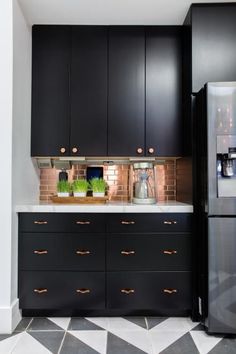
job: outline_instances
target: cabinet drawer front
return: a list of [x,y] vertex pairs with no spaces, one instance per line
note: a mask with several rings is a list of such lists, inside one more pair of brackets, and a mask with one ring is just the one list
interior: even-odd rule
[[19,241],[19,268],[23,270],[57,270],[100,271],[105,270],[105,235],[101,234],[81,234],[41,233],[21,233]]
[[20,307],[24,309],[103,309],[105,306],[105,277],[104,273],[87,272],[56,272],[22,271],[19,275],[19,291]]
[[191,309],[191,273],[189,272],[108,272],[107,287],[107,303],[109,308],[118,309],[135,309],[146,310],[151,309],[166,315],[177,314]]
[[21,232],[104,232],[106,228],[105,223],[105,214],[74,213],[21,213],[19,217],[19,228]]
[[192,215],[189,213],[150,213],[145,214],[133,213],[125,213],[121,214],[113,214],[109,216],[108,227],[108,231],[113,232],[187,232],[191,231],[191,223]]
[[188,234],[147,234],[149,235],[141,234],[113,234],[107,237],[107,266],[108,270],[144,270],[173,271],[185,271],[191,269],[191,236]]

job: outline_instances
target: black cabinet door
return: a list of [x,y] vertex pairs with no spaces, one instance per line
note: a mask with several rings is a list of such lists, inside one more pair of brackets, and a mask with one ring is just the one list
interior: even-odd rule
[[221,4],[193,5],[192,8],[192,92],[197,92],[203,87],[206,82],[229,81],[236,81],[236,48],[235,44],[236,22],[236,5],[231,3],[232,4]]
[[146,33],[146,155],[173,156],[181,156],[181,144],[182,100],[182,31],[180,27],[170,26],[158,26],[147,28]]
[[70,54],[70,28],[67,26],[33,26],[32,35],[33,46],[32,49],[32,115],[31,138],[31,156],[57,156],[69,154],[69,128],[70,124],[69,105],[69,76]]
[[102,26],[72,26],[72,45],[71,68],[71,126],[70,155],[74,155],[93,156],[107,156],[107,39],[107,28]]
[[145,117],[145,40],[144,29],[141,27],[129,27],[124,26],[120,27],[112,27],[109,31],[109,84],[108,107],[108,155],[113,156],[127,156],[144,155]]

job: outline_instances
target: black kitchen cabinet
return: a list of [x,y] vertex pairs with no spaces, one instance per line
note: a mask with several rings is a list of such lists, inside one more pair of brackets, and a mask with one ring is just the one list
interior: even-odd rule
[[236,59],[235,32],[236,34],[236,6],[234,3],[216,4],[193,4],[190,9],[185,21],[185,25],[187,32],[190,28],[191,34],[191,41],[188,49],[191,54],[191,60],[189,68],[189,72],[191,83],[191,92],[197,92],[203,87],[206,82],[229,81],[236,81],[236,67],[235,63]]
[[72,43],[70,88],[71,98],[71,114],[70,141],[71,155],[94,156],[107,156],[107,78],[108,74],[107,61],[107,27],[101,26],[72,26]]
[[181,137],[182,129],[182,36],[182,28],[179,26],[155,26],[146,28],[146,155],[173,156],[182,156],[182,141]]
[[[188,315],[191,308],[191,272],[192,268],[191,241],[191,214],[183,213],[116,213],[112,214],[92,213],[21,213],[19,217],[19,285],[18,289],[20,306],[24,314],[30,315],[72,315],[122,315],[148,313],[154,315]],[[129,225],[126,221],[133,221]]]
[[32,112],[31,135],[31,156],[52,156],[69,155],[69,140],[70,118],[69,85],[70,55],[70,44],[71,30],[69,26],[39,26],[35,25],[32,30]]
[[110,27],[109,32],[109,84],[108,88],[109,92],[108,99],[108,155],[113,156],[126,156],[145,155],[145,34],[144,27],[127,26],[121,26],[117,27]]

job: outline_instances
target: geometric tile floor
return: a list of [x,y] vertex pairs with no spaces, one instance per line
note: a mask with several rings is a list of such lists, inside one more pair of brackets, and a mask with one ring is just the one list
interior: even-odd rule
[[188,318],[132,317],[100,318],[102,317],[74,318],[23,318],[12,335],[0,335],[0,354],[99,354],[156,354],[160,353],[165,354],[236,354],[236,336],[227,337],[207,335],[200,324],[194,323]]

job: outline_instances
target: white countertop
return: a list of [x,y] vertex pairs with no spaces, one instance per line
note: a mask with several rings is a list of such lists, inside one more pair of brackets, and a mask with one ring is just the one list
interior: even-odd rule
[[15,209],[16,212],[64,212],[93,213],[158,213],[162,212],[181,213],[193,213],[193,207],[191,204],[187,204],[175,201],[172,202],[158,202],[157,204],[149,205],[139,205],[130,203],[114,202],[109,202],[105,204],[94,205],[78,204],[70,204],[28,203],[16,206]]

